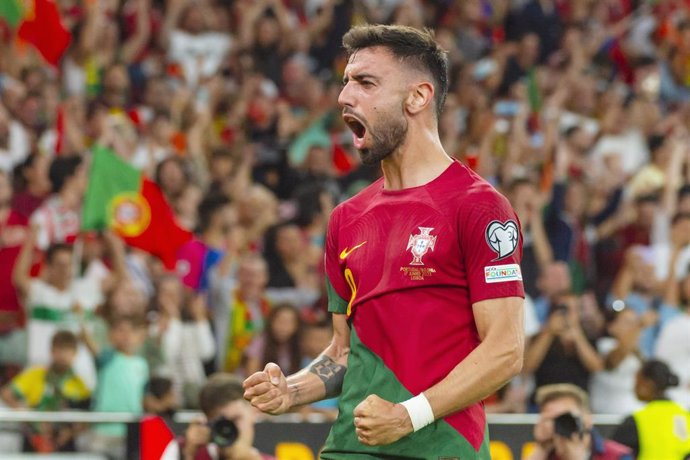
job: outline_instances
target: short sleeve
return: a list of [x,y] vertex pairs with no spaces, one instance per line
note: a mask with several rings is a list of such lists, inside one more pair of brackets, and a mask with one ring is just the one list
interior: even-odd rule
[[506,199],[492,188],[476,192],[468,198],[472,204],[460,213],[458,225],[459,236],[467,278],[471,304],[484,300],[508,297],[524,297],[524,292],[520,265],[522,253],[522,239],[519,220]]
[[341,207],[336,207],[330,217],[327,232],[325,252],[325,267],[328,298],[328,309],[330,313],[346,314],[348,307],[348,301],[350,290],[340,264],[338,253],[338,236]]
[[43,377],[44,372],[41,368],[35,367],[24,370],[11,381],[11,388],[15,397],[25,402],[32,407],[38,404],[41,397]]

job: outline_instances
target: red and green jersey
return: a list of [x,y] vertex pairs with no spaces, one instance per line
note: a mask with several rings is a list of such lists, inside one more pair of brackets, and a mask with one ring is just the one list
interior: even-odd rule
[[322,459],[358,458],[457,459],[489,459],[487,422],[481,402],[474,404],[388,446],[369,447],[357,442],[352,413],[355,407],[372,393],[392,402],[402,402],[439,382],[480,343],[471,305],[483,300],[524,295],[520,270],[521,242],[518,219],[506,199],[489,184],[463,165],[456,161],[438,177],[426,185],[397,191],[384,190],[381,179],[334,210],[329,225],[326,250],[326,270],[329,282],[329,311],[347,315],[351,330],[351,349],[340,401],[340,413],[322,451]]

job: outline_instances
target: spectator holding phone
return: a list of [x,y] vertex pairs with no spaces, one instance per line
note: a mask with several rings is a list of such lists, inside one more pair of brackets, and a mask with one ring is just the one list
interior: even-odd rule
[[604,369],[604,362],[587,336],[582,326],[581,298],[573,295],[560,295],[551,306],[548,318],[540,333],[532,340],[525,354],[523,372],[534,373],[537,389],[545,385],[560,383],[571,383],[585,391],[588,387],[590,374]]
[[536,399],[540,409],[540,417],[534,429],[535,448],[526,460],[579,460],[584,459],[601,460],[605,459],[632,460],[631,450],[623,445],[603,438],[593,427],[592,419],[588,404],[587,393],[577,386],[570,384],[555,384],[542,387],[537,393]]

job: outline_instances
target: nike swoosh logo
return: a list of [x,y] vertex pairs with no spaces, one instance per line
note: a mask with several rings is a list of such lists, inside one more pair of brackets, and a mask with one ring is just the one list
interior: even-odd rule
[[349,249],[347,247],[341,252],[339,256],[341,260],[344,260],[355,250],[366,244],[367,241],[365,241]]

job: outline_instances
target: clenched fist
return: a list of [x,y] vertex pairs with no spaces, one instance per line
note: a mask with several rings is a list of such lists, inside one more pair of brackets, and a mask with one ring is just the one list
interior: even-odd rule
[[245,390],[244,397],[247,400],[255,407],[263,412],[273,415],[281,414],[287,411],[291,406],[290,396],[288,390],[286,378],[279,366],[273,363],[268,363],[265,367],[263,371],[257,372],[246,379],[243,384]]
[[413,432],[413,426],[407,410],[403,405],[387,401],[375,395],[370,395],[355,408],[353,413],[355,429],[359,442],[370,446],[390,444]]

